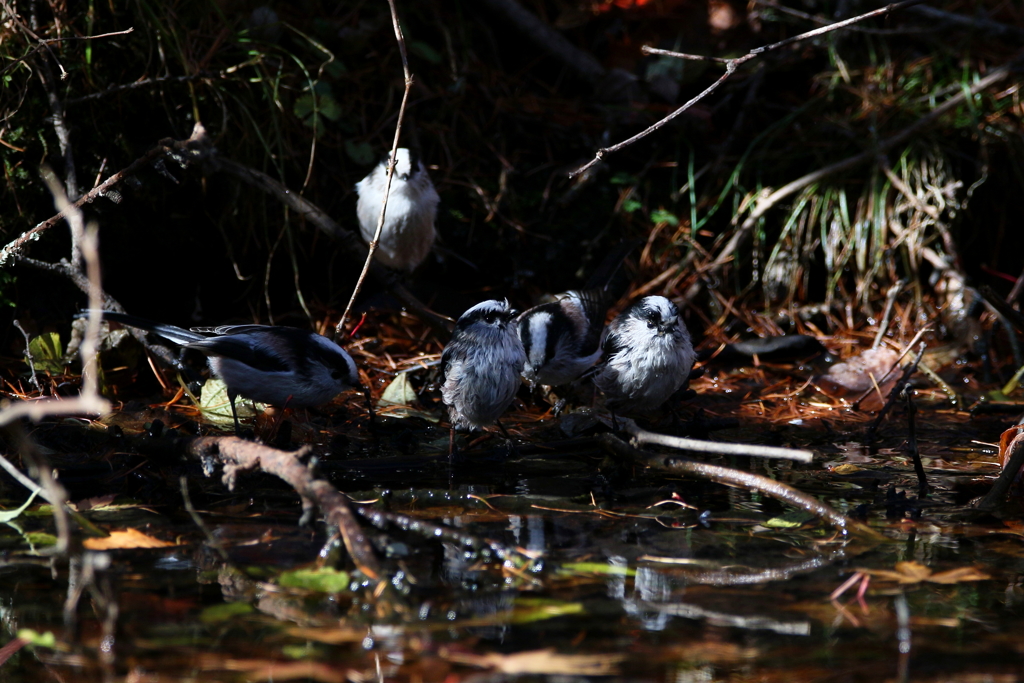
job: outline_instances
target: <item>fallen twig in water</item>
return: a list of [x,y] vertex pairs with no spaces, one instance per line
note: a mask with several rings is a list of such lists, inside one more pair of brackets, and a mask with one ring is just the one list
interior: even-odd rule
[[750,444],[715,442],[684,437],[679,437],[652,432],[641,428],[633,420],[626,418],[617,418],[617,420],[632,437],[636,444],[651,444],[695,452],[725,455],[732,455],[793,460],[798,462],[809,463],[813,461],[813,452],[808,450]]
[[310,469],[300,459],[312,450],[307,446],[293,452],[287,452],[236,437],[199,437],[188,441],[187,450],[202,461],[206,476],[212,475],[212,460],[220,461],[224,470],[222,482],[233,491],[238,473],[249,470],[258,469],[278,477],[290,485],[302,498],[304,513],[309,512],[314,504],[321,509],[327,523],[338,527],[344,542],[354,562],[365,573],[375,579],[380,577],[379,564],[371,546],[354,515],[346,497],[327,481],[315,478]]
[[845,536],[850,530],[867,537],[877,537],[876,533],[867,527],[853,522],[830,506],[819,501],[815,498],[782,483],[764,476],[674,456],[653,454],[628,444],[612,434],[606,433],[596,438],[598,442],[609,454],[630,459],[646,466],[698,477],[726,485],[760,491],[772,497],[818,516],[836,528]]

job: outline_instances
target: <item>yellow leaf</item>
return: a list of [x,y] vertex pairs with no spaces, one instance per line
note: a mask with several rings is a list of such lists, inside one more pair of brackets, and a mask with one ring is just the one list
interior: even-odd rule
[[952,584],[961,582],[987,580],[991,577],[978,569],[974,567],[962,567],[950,570],[931,575],[927,580],[931,582],[943,584]]
[[625,654],[561,654],[552,649],[545,649],[508,654],[492,653],[481,655],[466,653],[447,653],[450,661],[493,670],[507,674],[533,674],[595,676],[609,675],[617,673],[619,663],[625,658]]
[[131,549],[136,548],[158,548],[171,546],[175,544],[149,536],[133,528],[122,531],[113,531],[108,538],[99,538],[87,539],[82,543],[87,549],[96,550]]
[[905,578],[900,579],[900,583],[916,583],[927,580],[932,573],[931,569],[926,566],[916,562],[910,561],[898,562],[895,566],[896,571],[900,573]]
[[941,584],[953,584],[961,582],[987,580],[991,577],[975,567],[961,567],[934,574],[931,569],[919,563],[911,561],[906,561],[895,564],[895,571],[889,570],[856,569],[882,581],[895,581],[902,584],[911,584],[925,582],[929,582]]

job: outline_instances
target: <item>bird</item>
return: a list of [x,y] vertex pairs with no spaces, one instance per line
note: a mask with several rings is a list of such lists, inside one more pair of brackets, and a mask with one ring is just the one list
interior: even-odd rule
[[584,288],[571,290],[554,296],[554,301],[540,304],[525,311],[517,318],[517,329],[527,356],[522,375],[532,389],[537,385],[556,387],[568,384],[578,379],[603,356],[600,344],[608,308],[615,298],[611,284],[625,259],[640,243],[634,240],[621,243],[608,253],[588,280]]
[[[440,199],[422,162],[415,153],[406,148],[398,148],[395,155],[395,167],[384,220],[374,258],[384,265],[398,271],[412,272],[427,257],[436,239],[435,220]],[[385,158],[362,180],[355,185],[358,196],[357,211],[362,238],[369,244],[374,239],[387,184],[389,158]]]
[[236,434],[240,431],[235,401],[238,396],[281,407],[313,407],[326,403],[343,391],[361,386],[357,367],[350,355],[330,339],[310,331],[290,327],[250,324],[186,329],[112,311],[102,311],[102,317],[106,320],[152,332],[187,349],[194,349],[206,355],[211,371],[224,382],[234,418]]
[[600,360],[602,353],[600,343],[609,299],[603,290],[591,289],[587,290],[571,290],[555,296],[555,301],[534,306],[521,314],[517,320],[517,330],[526,355],[522,375],[532,389],[536,385],[555,387],[573,382]]
[[514,319],[517,312],[510,307],[507,300],[487,300],[467,309],[457,321],[451,340],[444,348],[441,359],[443,377],[442,400],[448,408],[452,431],[476,431],[496,422],[512,402],[521,383],[520,374],[527,357],[516,331]]
[[644,413],[656,410],[687,382],[695,359],[691,338],[675,304],[661,296],[647,296],[629,306],[609,324],[602,341],[603,354],[593,374],[593,382],[606,398],[606,406],[614,412]]

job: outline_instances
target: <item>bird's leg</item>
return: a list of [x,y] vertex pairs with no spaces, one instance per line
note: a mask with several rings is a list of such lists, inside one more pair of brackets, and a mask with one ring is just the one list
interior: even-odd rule
[[501,420],[496,418],[495,423],[499,428],[505,437],[507,439],[511,441],[512,437],[500,421]]
[[366,401],[371,426],[375,424],[375,413],[372,400],[372,394],[368,385],[363,384],[359,386],[362,390]]
[[235,433],[236,436],[241,436],[241,430],[236,408],[236,394],[230,392],[228,395],[232,411],[234,421]]
[[558,398],[555,402],[553,406],[553,415],[558,418],[562,413],[566,407],[567,403],[567,399],[563,398]]

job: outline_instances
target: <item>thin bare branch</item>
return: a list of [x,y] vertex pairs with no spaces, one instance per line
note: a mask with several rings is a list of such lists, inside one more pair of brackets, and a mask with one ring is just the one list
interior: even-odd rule
[[646,444],[659,445],[688,451],[713,454],[785,459],[809,464],[813,459],[813,452],[807,450],[750,444],[716,442],[668,435],[652,432],[639,427],[634,421],[627,418],[617,418],[618,422],[624,426],[626,432],[633,436],[633,441],[638,444]]
[[725,64],[726,71],[720,78],[694,98],[685,103],[670,114],[636,135],[613,146],[597,150],[593,159],[570,173],[568,177],[575,177],[600,162],[604,157],[632,144],[660,129],[715,90],[736,71],[739,66],[765,53],[846,27],[864,20],[915,5],[920,4],[926,0],[905,0],[901,2],[890,4],[882,8],[800,34],[769,45],[756,48],[744,55],[735,59],[708,58],[656,49],[645,46],[641,50],[648,54],[661,54],[685,59],[709,61]]
[[88,36],[75,36],[40,40],[40,42],[46,44],[51,43],[80,40],[91,40],[129,34],[133,32],[135,28],[131,27],[130,28],[120,31]]
[[397,151],[403,122],[413,81],[413,77],[409,68],[405,42],[398,18],[397,9],[394,0],[388,0],[395,34],[399,49],[404,73],[404,92],[400,107],[388,166],[387,181],[381,208],[374,236],[370,243],[366,259],[349,301],[335,329],[335,334],[339,339],[343,332],[343,328],[367,275],[378,244],[385,219],[392,181],[395,170]]
[[83,387],[79,396],[71,399],[54,398],[23,401],[13,404],[5,401],[0,412],[0,428],[25,417],[37,421],[49,415],[102,414],[110,411],[109,403],[99,395],[96,351],[98,347],[100,315],[92,312],[102,310],[103,296],[100,281],[100,267],[97,235],[95,227],[85,228],[81,211],[69,202],[61,186],[52,173],[44,173],[44,178],[54,196],[56,207],[61,215],[65,216],[72,232],[81,246],[82,257],[86,264],[90,313],[86,336],[81,346],[81,357],[83,369]]
[[[161,141],[144,155],[125,168],[112,175],[73,203],[68,207],[78,210],[82,207],[109,193],[112,189],[126,178],[132,176],[155,159],[172,150],[184,150],[206,133],[201,126],[197,126],[190,138],[183,141],[175,141],[168,138]],[[13,256],[20,256],[27,243],[40,239],[40,234],[55,225],[66,216],[66,210],[61,210],[57,214],[33,227],[5,246],[0,251],[0,267],[6,266]]]
[[15,319],[13,322],[14,327],[20,331],[24,338],[26,350],[25,350],[27,362],[31,372],[30,382],[37,392],[42,390],[37,377],[34,360],[32,356],[31,347],[31,340],[26,330],[24,329],[19,320]]

